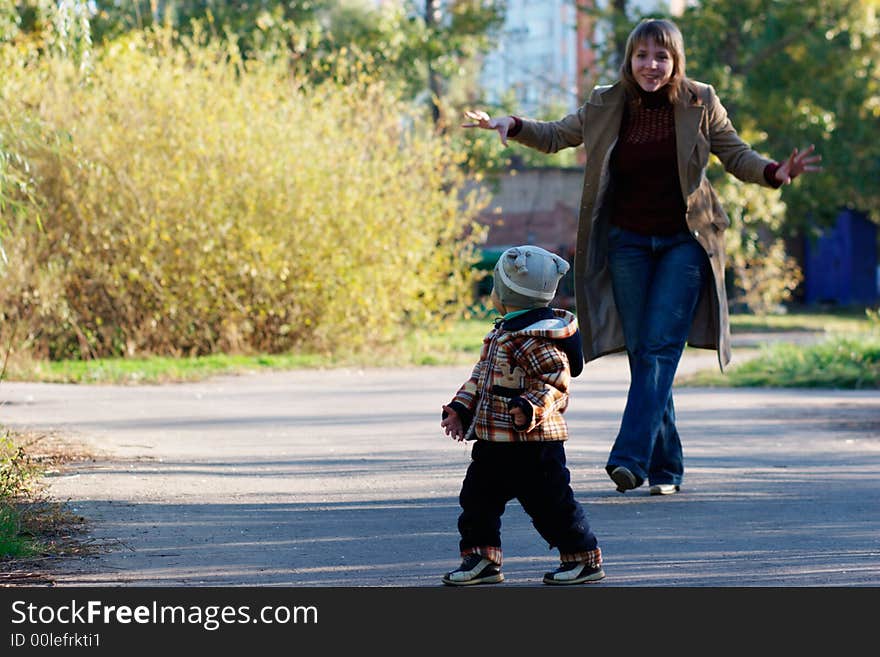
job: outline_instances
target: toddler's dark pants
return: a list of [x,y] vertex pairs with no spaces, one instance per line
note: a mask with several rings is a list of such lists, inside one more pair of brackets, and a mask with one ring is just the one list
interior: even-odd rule
[[508,501],[516,498],[530,517],[535,528],[548,543],[550,548],[558,548],[562,555],[587,552],[597,549],[597,539],[591,530],[584,511],[573,495],[562,441],[499,443],[476,440],[472,450],[472,461],[468,468],[459,497],[462,512],[459,517],[460,547],[463,553],[472,548],[494,547],[501,551],[501,517]]

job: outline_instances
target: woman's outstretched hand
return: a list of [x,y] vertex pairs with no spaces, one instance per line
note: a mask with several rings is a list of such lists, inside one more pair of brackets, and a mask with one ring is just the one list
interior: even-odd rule
[[801,153],[796,147],[792,152],[785,162],[783,162],[775,172],[775,176],[778,181],[783,184],[789,184],[796,177],[804,172],[814,172],[821,171],[822,167],[816,164],[821,161],[821,155],[810,155],[814,150],[814,145],[811,145]]
[[475,111],[469,110],[465,112],[465,117],[471,121],[460,125],[466,129],[476,127],[484,129],[496,130],[499,134],[502,143],[506,146],[508,133],[514,124],[514,119],[510,116],[506,116],[492,119],[486,112],[479,110]]

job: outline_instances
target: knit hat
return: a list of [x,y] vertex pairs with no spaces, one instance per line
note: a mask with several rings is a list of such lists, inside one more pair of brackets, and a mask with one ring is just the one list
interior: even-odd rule
[[536,246],[525,245],[510,248],[503,252],[494,269],[494,289],[499,300],[506,306],[512,306],[520,308],[534,308],[548,306],[555,296],[559,280],[569,269],[569,263],[559,256]]

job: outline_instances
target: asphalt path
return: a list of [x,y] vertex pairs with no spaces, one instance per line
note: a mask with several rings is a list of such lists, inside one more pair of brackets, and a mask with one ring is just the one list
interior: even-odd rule
[[[446,437],[439,426],[440,408],[470,372],[470,365],[397,369],[329,369],[223,377],[199,383],[152,386],[73,385],[1,382],[0,425],[49,433],[89,449],[94,458],[65,467],[45,479],[49,493],[89,520],[87,540],[102,548],[94,555],[51,563],[51,574],[58,586],[156,586],[437,587],[442,573],[458,565],[457,497],[471,449]],[[602,468],[624,407],[628,376],[624,358],[612,355],[589,364],[572,385],[567,450],[573,486],[601,543],[607,576],[599,587],[835,587],[880,586],[880,395],[875,391],[675,388],[676,409],[685,452],[686,475],[680,495],[652,498],[645,487],[620,495]],[[515,500],[503,515],[504,587],[541,586],[541,575],[558,563]],[[687,351],[680,374],[715,365],[714,352]]]

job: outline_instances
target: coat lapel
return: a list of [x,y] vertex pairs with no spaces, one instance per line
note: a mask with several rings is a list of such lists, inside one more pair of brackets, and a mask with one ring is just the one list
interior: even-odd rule
[[605,155],[605,149],[596,152],[595,147],[609,144],[614,141],[619,131],[623,112],[623,106],[624,94],[622,85],[616,84],[600,95],[600,103],[589,103],[590,111],[590,118],[587,124],[587,133],[585,137],[585,145],[590,153],[600,153],[599,158]]
[[704,110],[704,106],[695,104],[691,101],[687,103],[676,103],[674,107],[674,116],[678,170],[683,201],[687,202],[689,185],[687,177],[688,163],[695,147]]

